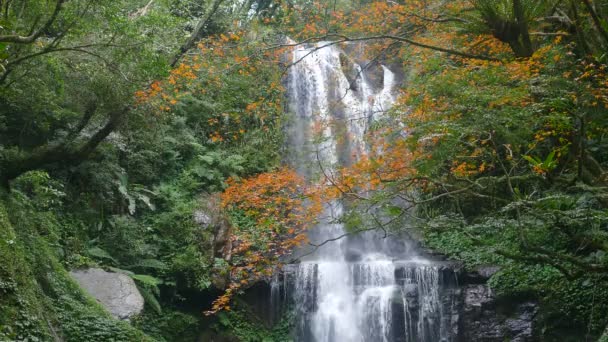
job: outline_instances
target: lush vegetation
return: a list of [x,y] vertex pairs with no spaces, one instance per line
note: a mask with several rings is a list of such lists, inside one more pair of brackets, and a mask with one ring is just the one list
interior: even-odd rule
[[[255,58],[258,42],[275,39],[270,30],[256,24],[255,9],[262,10],[264,3],[238,6],[228,0],[194,4],[188,1],[39,1],[2,1],[0,27],[0,93],[0,176],[3,180],[1,238],[0,340],[48,340],[61,337],[75,342],[90,339],[108,341],[197,339],[202,313],[218,295],[211,283],[224,265],[216,256],[214,244],[215,222],[196,223],[195,212],[205,210],[204,215],[219,217],[219,205],[212,194],[225,189],[228,177],[242,177],[266,171],[278,165],[282,143],[281,123],[283,112],[279,64],[261,54]],[[146,300],[146,313],[133,324],[137,329],[113,319],[74,284],[66,270],[96,265],[132,276]],[[187,304],[192,295],[200,300],[195,306]],[[244,27],[251,25],[246,31],[235,28],[234,20]],[[240,58],[248,60],[239,67],[235,61]]]
[[[541,303],[545,338],[556,338],[566,330],[598,338],[608,325],[608,180],[607,176],[608,90],[608,2],[602,0],[390,1],[247,1],[125,0],[106,2],[83,0],[0,0],[0,340],[98,340],[102,341],[195,340],[203,326],[217,332],[227,331],[244,341],[284,340],[289,323],[263,330],[234,295],[270,275],[281,258],[306,240],[304,231],[314,222],[323,200],[349,196],[352,209],[341,219],[354,229],[408,229],[421,231],[427,245],[471,267],[489,264],[502,266],[489,282],[500,295],[532,297]],[[374,152],[340,171],[327,187],[309,183],[281,165],[285,121],[283,77],[284,34],[301,41],[367,42],[369,58],[402,64],[407,76],[402,93],[388,117],[375,125],[368,138]],[[130,324],[113,319],[72,281],[67,270],[96,265],[132,276],[146,300],[146,311]],[[396,199],[410,203],[413,208],[396,207]]]

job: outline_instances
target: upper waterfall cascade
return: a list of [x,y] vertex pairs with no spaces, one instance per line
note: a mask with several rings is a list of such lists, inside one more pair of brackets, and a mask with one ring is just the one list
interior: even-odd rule
[[[365,341],[402,342],[420,341],[424,342],[451,341],[450,296],[443,295],[448,276],[443,273],[441,266],[418,255],[407,241],[394,241],[372,231],[347,237],[326,244],[304,258],[299,264],[289,265],[283,270],[285,288],[293,303],[297,321],[295,340],[307,342],[361,342]],[[291,128],[293,163],[301,172],[309,176],[322,174],[319,169],[330,173],[333,166],[350,164],[369,150],[364,137],[373,122],[380,119],[393,103],[397,84],[395,74],[386,66],[376,65],[374,75],[348,55],[354,54],[326,41],[311,45],[300,45],[292,51],[293,64],[288,79],[288,90],[292,111],[295,117]],[[328,204],[321,223],[310,232],[310,241],[318,243],[344,235],[345,227],[330,220],[341,215],[345,209],[340,201]]]

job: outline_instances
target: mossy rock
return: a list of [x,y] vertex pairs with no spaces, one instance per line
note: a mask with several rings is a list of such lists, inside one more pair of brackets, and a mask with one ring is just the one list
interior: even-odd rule
[[116,320],[82,290],[72,279],[64,267],[57,261],[57,257],[50,247],[44,236],[40,236],[29,219],[38,213],[19,206],[18,202],[10,201],[5,193],[0,202],[0,261],[0,299],[0,340],[55,341],[147,341],[151,339],[127,323]]

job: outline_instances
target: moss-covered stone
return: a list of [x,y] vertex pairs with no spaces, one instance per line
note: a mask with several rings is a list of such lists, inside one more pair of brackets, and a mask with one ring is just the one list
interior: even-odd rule
[[59,262],[47,239],[51,234],[45,236],[38,233],[37,214],[4,193],[0,202],[0,277],[0,340],[50,341],[54,340],[75,341],[146,341],[151,339],[127,323],[115,320],[99,305],[82,291],[69,275],[67,271]]

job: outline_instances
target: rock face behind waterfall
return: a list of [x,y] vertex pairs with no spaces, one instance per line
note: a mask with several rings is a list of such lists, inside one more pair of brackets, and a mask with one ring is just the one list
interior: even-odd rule
[[[504,303],[494,297],[485,283],[492,270],[480,270],[475,273],[463,273],[460,266],[423,251],[412,238],[395,236],[389,238],[372,231],[349,236],[338,218],[349,209],[347,202],[335,201],[327,205],[318,225],[309,231],[309,239],[314,244],[332,241],[315,250],[299,250],[300,262],[286,266],[265,289],[257,285],[255,296],[250,297],[251,305],[271,324],[276,323],[283,317],[293,317],[293,338],[299,342],[372,342],[527,341],[533,341],[533,319],[537,309],[533,303]],[[314,181],[322,181],[338,167],[350,165],[371,151],[365,136],[377,122],[390,119],[386,113],[394,102],[402,74],[387,62],[367,62],[363,44],[349,44],[339,47],[328,42],[320,42],[313,45],[296,46],[291,56],[293,64],[286,82],[293,121],[288,128],[289,141],[289,162],[303,175]],[[260,307],[263,302],[268,304],[266,309]]]

